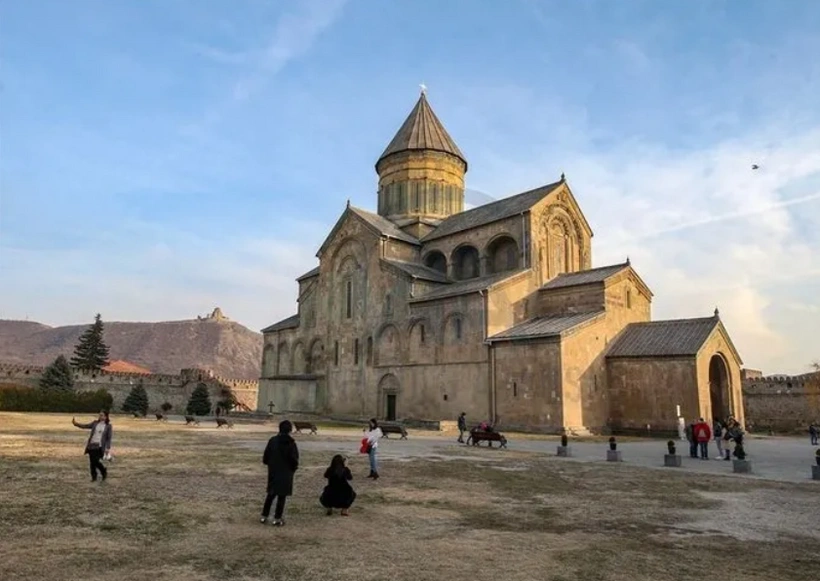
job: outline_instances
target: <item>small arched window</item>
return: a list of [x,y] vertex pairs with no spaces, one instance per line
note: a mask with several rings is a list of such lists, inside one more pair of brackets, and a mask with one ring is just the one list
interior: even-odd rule
[[632,297],[631,290],[627,288],[626,295],[626,306],[627,308],[631,308],[632,304]]
[[459,341],[462,337],[462,323],[460,318],[456,318],[454,322],[455,328],[455,338]]

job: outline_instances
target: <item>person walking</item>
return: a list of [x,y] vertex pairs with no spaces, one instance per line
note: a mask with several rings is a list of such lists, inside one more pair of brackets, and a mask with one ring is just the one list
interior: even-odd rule
[[376,480],[379,478],[377,459],[377,452],[379,441],[383,434],[376,419],[374,418],[369,420],[368,429],[365,434],[366,441],[366,450],[369,458],[370,468],[370,473],[367,477]]
[[466,413],[462,411],[458,418],[458,424],[459,436],[457,441],[460,443],[464,443],[463,435],[467,430],[467,426]]
[[84,453],[89,456],[91,478],[92,482],[96,482],[98,478],[98,471],[102,481],[106,481],[108,470],[102,463],[103,457],[110,454],[113,432],[108,411],[102,410],[99,414],[97,419],[87,424],[83,424],[76,422],[75,418],[72,418],[72,424],[77,428],[90,430]]
[[818,446],[818,434],[820,430],[816,424],[812,422],[809,427],[809,432],[811,445]]
[[295,440],[291,437],[292,425],[290,421],[284,420],[279,425],[279,434],[270,438],[263,455],[263,464],[267,466],[268,471],[267,486],[267,494],[263,507],[260,522],[264,525],[268,520],[273,500],[276,499],[276,505],[272,525],[282,527],[285,523],[283,519],[286,498],[292,495],[294,475],[299,463],[299,454]]
[[723,437],[725,428],[719,420],[715,419],[713,423],[713,436],[717,449],[717,457],[716,459],[720,460],[724,456],[723,449]]
[[700,453],[700,457],[703,461],[708,459],[708,444],[712,437],[711,429],[706,421],[701,417],[698,422],[694,427],[694,433]]
[[333,515],[333,509],[341,509],[341,516],[349,516],[348,510],[356,499],[356,493],[350,484],[353,477],[351,471],[345,464],[346,460],[343,456],[338,454],[333,457],[330,465],[324,473],[327,483],[319,500],[321,505],[327,509],[327,516]]

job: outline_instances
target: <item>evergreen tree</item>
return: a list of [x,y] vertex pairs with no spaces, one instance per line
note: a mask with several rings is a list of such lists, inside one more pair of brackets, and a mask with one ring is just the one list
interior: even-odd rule
[[65,356],[59,355],[45,370],[40,380],[40,386],[43,390],[50,391],[72,391],[74,387],[74,383],[73,372]]
[[95,321],[82,335],[75,348],[74,355],[71,359],[71,365],[80,370],[93,372],[102,370],[109,362],[109,348],[103,341],[104,326],[100,314],[96,314]]
[[136,413],[142,416],[146,416],[149,406],[149,402],[147,393],[143,385],[141,383],[133,387],[123,403],[122,408],[124,412],[131,413]]
[[208,415],[211,410],[211,402],[207,386],[203,383],[199,383],[193,391],[187,406],[187,413],[195,415]]

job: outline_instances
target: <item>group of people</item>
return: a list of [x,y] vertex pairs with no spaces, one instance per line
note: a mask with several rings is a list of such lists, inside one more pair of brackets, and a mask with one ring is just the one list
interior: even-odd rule
[[739,423],[730,415],[724,422],[715,419],[711,427],[702,417],[697,421],[686,426],[685,432],[690,448],[690,457],[708,460],[709,456],[709,442],[714,439],[718,454],[716,459],[731,460],[732,447],[734,443],[736,453],[737,446],[742,446],[743,431]]
[[[286,420],[279,423],[279,433],[270,439],[263,454],[263,464],[268,467],[267,492],[260,519],[261,524],[270,522],[275,526],[284,526],[283,516],[287,497],[293,494],[294,475],[299,466],[299,454],[297,445],[291,434],[293,427],[290,421]],[[330,465],[323,474],[327,483],[319,499],[320,504],[326,509],[328,515],[332,515],[337,508],[342,516],[349,516],[349,510],[356,498],[356,493],[350,483],[353,478],[352,473],[346,465],[346,458],[338,453],[332,459]],[[378,479],[377,451],[379,439],[383,436],[376,419],[371,419],[365,432],[360,451],[369,455],[370,472],[367,478]],[[276,501],[273,517],[270,521],[270,513],[274,500]]]

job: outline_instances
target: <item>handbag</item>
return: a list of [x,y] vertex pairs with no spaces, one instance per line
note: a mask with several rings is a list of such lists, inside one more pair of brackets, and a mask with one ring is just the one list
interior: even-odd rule
[[369,453],[370,449],[370,446],[368,442],[368,438],[364,438],[361,440],[360,453],[365,454]]

